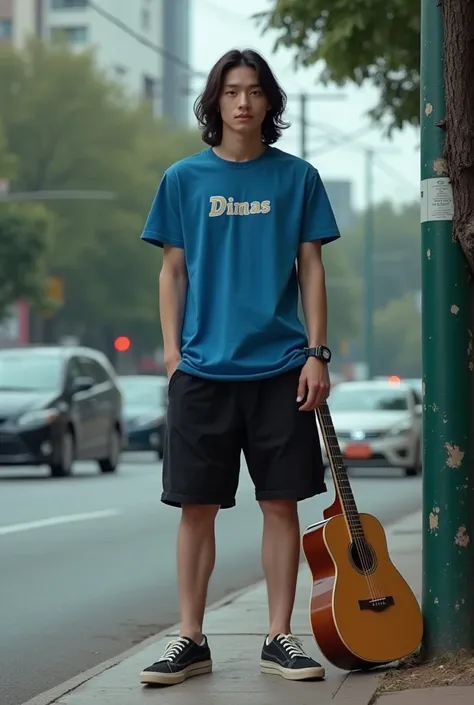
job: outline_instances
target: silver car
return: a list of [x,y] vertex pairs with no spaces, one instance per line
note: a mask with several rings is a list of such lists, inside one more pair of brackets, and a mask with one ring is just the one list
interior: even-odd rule
[[[328,401],[336,435],[340,446],[344,462],[347,467],[399,467],[404,469],[407,476],[412,476],[421,473],[422,446],[422,407],[418,396],[411,385],[400,381],[371,381],[342,382],[333,389]],[[326,451],[320,431],[324,463],[329,465]]]

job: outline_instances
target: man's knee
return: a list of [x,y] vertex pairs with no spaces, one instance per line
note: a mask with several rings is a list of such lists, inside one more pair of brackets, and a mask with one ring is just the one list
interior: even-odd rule
[[294,521],[298,516],[297,504],[296,500],[261,500],[259,503],[265,519],[270,519],[284,521]]
[[211,524],[214,522],[220,508],[220,506],[218,505],[183,504],[182,507],[182,522],[198,527]]

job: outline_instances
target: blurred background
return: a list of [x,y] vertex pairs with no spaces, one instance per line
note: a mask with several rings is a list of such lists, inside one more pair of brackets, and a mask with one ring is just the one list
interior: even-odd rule
[[[255,48],[266,56],[289,97],[287,116],[292,124],[278,145],[319,168],[344,237],[324,250],[329,304],[329,344],[333,352],[330,408],[359,509],[373,513],[385,524],[419,507],[421,495],[421,327],[418,117],[419,5],[388,2],[386,17],[377,3],[367,3],[362,25],[350,1],[334,3],[330,13],[324,0],[49,0],[0,0],[0,704],[17,705],[134,645],[178,620],[175,567],[175,542],[179,512],[160,503],[167,392],[158,309],[158,279],[162,252],[140,242],[139,236],[163,171],[173,162],[204,148],[191,109],[214,62],[230,48]],[[243,459],[236,509],[218,513],[217,560],[209,594],[210,603],[261,578],[260,543],[261,515]],[[300,506],[301,527],[316,521],[332,500],[334,488],[328,477],[328,492]]]
[[318,67],[295,68],[292,50],[274,50],[276,32],[265,32],[253,15],[270,8],[267,0],[241,0],[234,10],[226,0],[95,0],[0,0],[0,213],[2,233],[15,230],[10,247],[3,244],[0,275],[0,346],[32,342],[90,345],[105,352],[119,371],[157,372],[163,367],[156,291],[161,254],[137,243],[141,228],[164,169],[175,160],[203,149],[191,109],[212,64],[231,46],[258,48],[269,60],[288,95],[288,117],[293,124],[278,145],[309,160],[320,170],[345,239],[325,252],[330,313],[329,343],[334,352],[333,371],[349,379],[394,374],[412,377],[420,376],[420,266],[418,184],[418,132],[409,125],[389,136],[384,121],[375,124],[367,114],[377,103],[378,90],[370,86],[324,86],[318,79]]

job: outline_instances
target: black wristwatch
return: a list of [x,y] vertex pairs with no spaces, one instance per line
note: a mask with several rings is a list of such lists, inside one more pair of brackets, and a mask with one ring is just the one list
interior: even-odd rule
[[307,359],[310,357],[315,357],[323,362],[328,364],[331,360],[332,355],[330,349],[325,346],[321,345],[320,346],[309,348],[303,348]]

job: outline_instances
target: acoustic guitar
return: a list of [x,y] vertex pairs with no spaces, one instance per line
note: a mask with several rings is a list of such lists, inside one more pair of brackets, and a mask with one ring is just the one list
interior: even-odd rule
[[343,670],[365,670],[393,662],[410,655],[420,646],[423,633],[422,614],[416,597],[390,559],[384,529],[375,517],[358,511],[333,425],[328,405],[324,403],[316,411],[336,489],[335,502],[323,512],[324,520],[308,527],[302,537],[303,552],[312,576],[310,603],[310,622],[313,635],[322,653],[330,663]]

